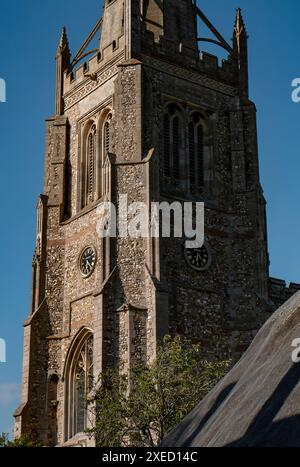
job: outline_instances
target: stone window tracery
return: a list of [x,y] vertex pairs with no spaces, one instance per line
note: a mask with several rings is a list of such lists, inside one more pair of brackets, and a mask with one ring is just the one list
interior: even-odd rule
[[112,114],[110,110],[106,108],[103,113],[99,123],[96,123],[96,120],[90,121],[85,127],[83,131],[82,158],[82,168],[80,177],[81,191],[81,209],[82,209],[92,204],[102,197],[105,193],[104,173],[103,172],[106,158],[110,150],[111,138],[111,128]]
[[175,104],[169,104],[166,108],[163,118],[163,149],[162,170],[164,177],[164,186],[167,191],[179,191],[193,196],[197,196],[205,190],[209,190],[209,185],[212,175],[212,165],[213,149],[212,145],[208,145],[209,137],[212,130],[207,116],[201,112],[188,108],[181,110],[179,106]]
[[69,367],[68,382],[68,401],[69,405],[68,418],[68,434],[67,438],[69,439],[79,433],[83,433],[88,428],[88,405],[87,398],[93,387],[93,335],[88,334],[85,338],[80,340],[78,347],[71,358],[71,363]]

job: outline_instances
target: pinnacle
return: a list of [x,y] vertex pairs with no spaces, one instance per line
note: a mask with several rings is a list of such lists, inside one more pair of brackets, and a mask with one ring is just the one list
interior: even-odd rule
[[66,29],[67,28],[63,27],[58,48],[58,53],[64,51],[66,48],[69,49],[69,45],[68,40]]
[[236,12],[235,29],[235,35],[239,35],[244,32],[246,35],[246,30],[245,25],[242,14],[242,12],[241,8],[237,8]]

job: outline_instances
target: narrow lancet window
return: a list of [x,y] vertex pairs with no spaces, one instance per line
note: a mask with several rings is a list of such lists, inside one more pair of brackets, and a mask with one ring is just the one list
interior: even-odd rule
[[181,116],[179,111],[175,105],[170,105],[167,110],[164,116],[163,127],[163,134],[164,138],[163,145],[163,168],[165,177],[174,179],[175,180],[180,180],[180,154],[182,142],[182,121]]
[[201,116],[197,113],[193,114],[189,123],[188,132],[188,145],[189,167],[189,174],[190,186],[191,190],[198,190],[204,187],[204,139],[203,124],[201,120]]
[[90,129],[87,136],[85,144],[84,158],[83,165],[84,170],[83,191],[83,208],[94,202],[96,198],[96,126],[97,125],[93,124]]

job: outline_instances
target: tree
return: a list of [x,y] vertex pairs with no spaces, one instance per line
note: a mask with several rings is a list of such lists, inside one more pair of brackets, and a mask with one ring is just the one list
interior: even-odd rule
[[178,336],[173,339],[169,337],[165,338],[163,343],[158,349],[156,360],[148,366],[144,365],[136,366],[130,370],[129,374],[120,374],[115,370],[110,370],[101,375],[101,386],[96,392],[96,401],[92,410],[94,423],[92,429],[87,431],[95,438],[98,447],[117,447],[121,446],[152,447],[159,445],[165,435],[179,423],[214,386],[227,372],[230,362],[209,362],[201,359],[199,346],[193,345],[188,341]]
[[3,433],[1,434],[0,435],[0,448],[6,447],[4,448],[23,447],[38,447],[39,445],[40,444],[36,443],[30,441],[23,437],[10,442],[8,434],[4,433]]

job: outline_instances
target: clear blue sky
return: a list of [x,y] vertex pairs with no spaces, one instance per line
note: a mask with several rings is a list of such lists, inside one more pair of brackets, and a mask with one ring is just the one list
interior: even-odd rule
[[[21,377],[23,322],[28,313],[31,275],[31,265],[35,236],[35,207],[38,194],[42,191],[44,148],[44,119],[54,113],[54,99],[55,53],[62,25],[67,26],[72,52],[77,50],[102,12],[102,0],[89,0],[85,2],[77,0],[1,0],[0,23],[0,77],[7,81],[7,104],[0,104],[1,143],[0,169],[2,176],[0,188],[1,210],[1,258],[0,281],[1,286],[0,303],[0,337],[7,340],[7,364],[0,364],[0,432],[11,430],[12,423],[11,414],[18,404],[18,394]],[[249,35],[250,82],[251,96],[258,108],[258,121],[261,177],[268,204],[269,246],[271,261],[271,275],[300,283],[299,259],[300,255],[300,221],[298,213],[300,197],[300,187],[298,180],[300,171],[299,142],[300,104],[294,104],[291,100],[291,81],[300,75],[300,60],[298,48],[300,36],[299,24],[300,0],[198,0],[198,4],[228,40],[232,37],[235,9],[238,5],[242,8]]]

